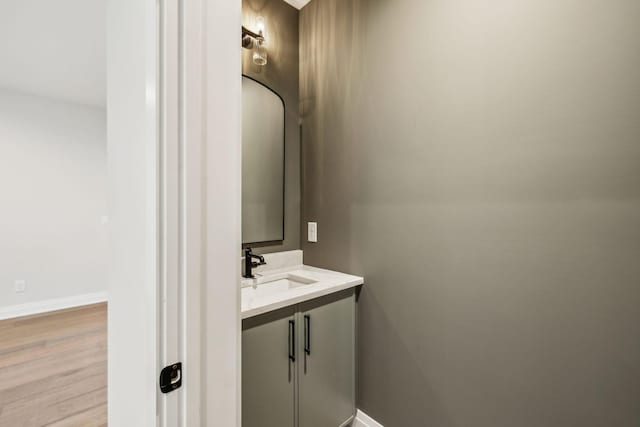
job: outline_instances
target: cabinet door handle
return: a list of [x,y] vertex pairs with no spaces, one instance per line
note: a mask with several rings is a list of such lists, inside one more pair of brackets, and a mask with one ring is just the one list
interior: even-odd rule
[[310,344],[311,336],[310,326],[311,322],[310,315],[304,315],[304,333],[305,331],[304,340],[305,340],[304,345],[304,352],[308,355],[312,354],[311,353],[311,348]]
[[295,340],[295,321],[293,320],[289,320],[289,359],[292,363],[296,361]]

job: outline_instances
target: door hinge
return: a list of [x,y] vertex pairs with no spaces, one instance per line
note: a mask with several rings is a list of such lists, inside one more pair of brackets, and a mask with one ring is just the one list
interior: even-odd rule
[[173,391],[181,387],[182,383],[182,364],[183,363],[179,362],[168,366],[162,369],[159,380],[160,390],[164,393],[168,393]]

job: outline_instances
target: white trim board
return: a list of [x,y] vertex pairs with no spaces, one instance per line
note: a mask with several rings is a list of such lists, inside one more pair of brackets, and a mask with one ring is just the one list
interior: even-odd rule
[[360,410],[358,410],[356,416],[354,427],[383,427],[383,425],[379,423],[369,416]]
[[15,305],[4,307],[0,307],[0,320],[4,320],[14,318],[27,316],[55,311],[88,305],[105,302],[107,301],[107,292],[98,292],[89,294],[60,298]]

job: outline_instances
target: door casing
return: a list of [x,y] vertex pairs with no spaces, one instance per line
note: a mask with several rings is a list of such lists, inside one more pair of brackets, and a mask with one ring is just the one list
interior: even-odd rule
[[[108,5],[108,137],[112,253],[109,298],[109,424],[145,427],[215,425],[240,426],[240,260],[241,74],[239,40],[241,24],[241,0],[109,0]],[[162,366],[183,361],[183,387],[167,395],[159,392],[158,376]]]

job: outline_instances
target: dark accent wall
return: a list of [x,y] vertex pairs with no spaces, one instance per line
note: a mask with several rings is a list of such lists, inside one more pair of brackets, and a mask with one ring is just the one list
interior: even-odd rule
[[299,11],[282,0],[243,0],[243,25],[252,31],[256,31],[255,19],[258,15],[265,19],[265,34],[267,42],[268,64],[263,67],[253,64],[251,50],[243,49],[242,66],[243,73],[270,87],[285,100],[285,221],[284,228],[285,238],[283,243],[256,248],[255,253],[265,253],[300,249],[300,219],[301,199],[300,176],[299,84],[299,33],[298,29]]
[[488,2],[465,0],[314,0],[301,11],[301,92],[303,167],[303,222],[318,221],[319,243],[303,243],[305,263],[365,275],[359,306],[359,407],[387,427],[589,427],[640,426],[640,2],[629,0],[499,0]]

